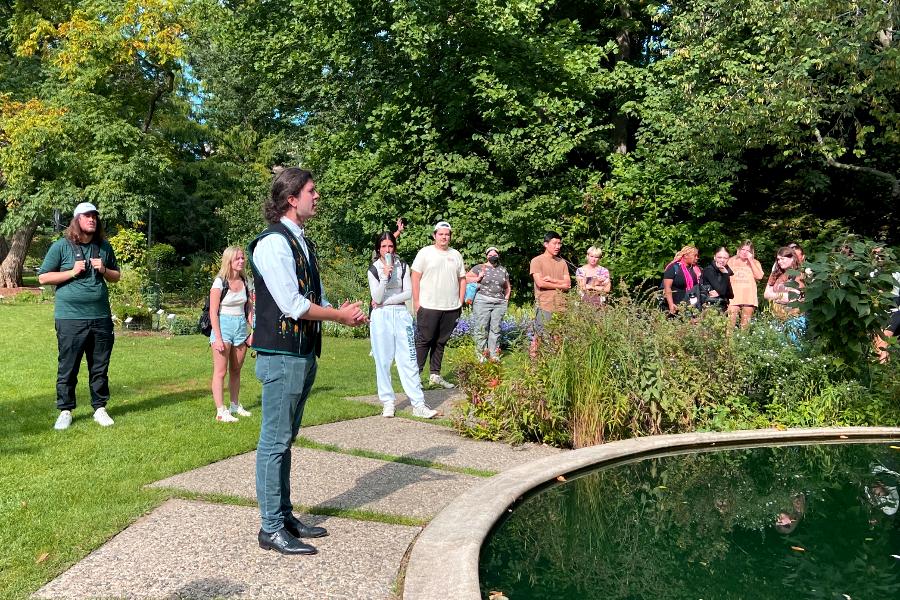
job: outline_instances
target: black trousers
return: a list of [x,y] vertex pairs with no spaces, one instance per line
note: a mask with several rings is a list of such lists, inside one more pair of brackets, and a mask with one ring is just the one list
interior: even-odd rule
[[91,405],[95,409],[106,406],[109,399],[108,369],[114,342],[113,323],[111,317],[99,319],[59,319],[55,321],[58,343],[57,409],[62,410],[73,410],[76,406],[76,398],[75,394],[82,357],[86,356],[88,368],[91,397]]
[[445,311],[420,308],[416,316],[416,352],[419,373],[423,371],[426,359],[430,351],[430,373],[439,375],[441,371],[441,365],[445,347],[451,336],[461,312],[461,308],[449,311]]

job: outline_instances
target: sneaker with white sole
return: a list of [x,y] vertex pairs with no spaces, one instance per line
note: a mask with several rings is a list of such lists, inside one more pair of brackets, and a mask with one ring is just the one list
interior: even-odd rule
[[114,422],[108,414],[105,408],[103,407],[95,409],[93,419],[100,425],[104,427],[112,426]]
[[429,378],[429,382],[434,385],[440,386],[446,389],[450,389],[455,388],[455,385],[445,380],[438,374],[431,374]]
[[55,423],[54,428],[56,430],[65,430],[71,425],[72,421],[72,415],[70,410],[62,410],[59,415]]
[[384,404],[383,407],[382,416],[386,418],[391,418],[395,416],[395,408],[393,404]]
[[425,405],[421,405],[423,406],[414,407],[412,412],[413,416],[426,419],[431,419],[439,413],[437,411],[429,408]]
[[253,416],[251,412],[246,410],[240,403],[236,405],[232,404],[230,407],[230,413],[238,415],[242,417],[248,417]]
[[223,408],[217,412],[216,421],[221,422],[229,423],[234,422],[238,422],[238,419],[235,417],[228,411]]

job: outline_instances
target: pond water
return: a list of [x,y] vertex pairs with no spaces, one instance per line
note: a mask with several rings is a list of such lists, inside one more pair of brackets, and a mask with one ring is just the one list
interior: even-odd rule
[[900,599],[900,496],[900,445],[884,444],[833,444],[736,449],[658,457],[596,470],[541,490],[512,507],[481,547],[480,578],[483,597],[498,590],[511,600],[538,599],[692,599],[696,600],[881,599]]

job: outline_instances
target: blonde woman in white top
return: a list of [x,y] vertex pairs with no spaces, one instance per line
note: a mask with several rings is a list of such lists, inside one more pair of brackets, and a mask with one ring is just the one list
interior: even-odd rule
[[425,418],[433,418],[438,413],[426,406],[416,361],[415,332],[411,316],[405,304],[413,297],[410,267],[395,256],[395,237],[387,231],[379,236],[375,247],[377,258],[368,271],[368,279],[372,300],[372,312],[370,318],[370,338],[373,357],[375,361],[378,394],[383,406],[383,417],[394,417],[395,397],[391,377],[391,364],[395,361],[402,386],[413,407],[413,416]]
[[[244,276],[245,254],[239,246],[230,246],[223,251],[221,268],[210,289],[210,319],[212,326],[210,341],[213,357],[213,370],[211,389],[217,412],[216,420],[220,422],[237,422],[235,414],[247,417],[252,414],[242,407],[239,398],[241,371],[248,346],[252,341],[252,334],[248,335],[251,318],[251,303]],[[224,379],[227,371],[229,378],[230,411],[224,407]]]

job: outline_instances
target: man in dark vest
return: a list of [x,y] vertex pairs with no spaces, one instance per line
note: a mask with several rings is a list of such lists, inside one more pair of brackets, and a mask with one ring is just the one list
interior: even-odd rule
[[256,301],[256,319],[252,347],[257,353],[256,376],[262,383],[262,420],[256,460],[256,488],[262,523],[257,539],[261,548],[287,554],[316,554],[316,548],[298,539],[327,536],[325,528],[305,525],[293,515],[290,493],[291,446],[298,433],[306,401],[314,381],[321,348],[321,321],[328,320],[355,327],[366,322],[359,303],[346,302],[339,308],[333,308],[324,297],[314,244],[304,236],[304,223],[315,215],[319,196],[310,172],[296,168],[286,168],[276,175],[264,208],[269,227],[250,243],[248,252],[255,281]]
[[54,308],[55,325],[58,341],[58,372],[56,390],[57,407],[60,411],[54,427],[57,431],[66,429],[72,424],[72,412],[76,406],[75,394],[82,357],[86,355],[94,420],[103,427],[115,424],[105,409],[109,398],[108,370],[114,341],[113,326],[107,284],[120,280],[120,273],[112,247],[106,240],[97,208],[92,203],[82,202],[75,208],[72,220],[65,232],[64,236],[51,245],[39,270],[38,280],[43,285],[56,285]]

